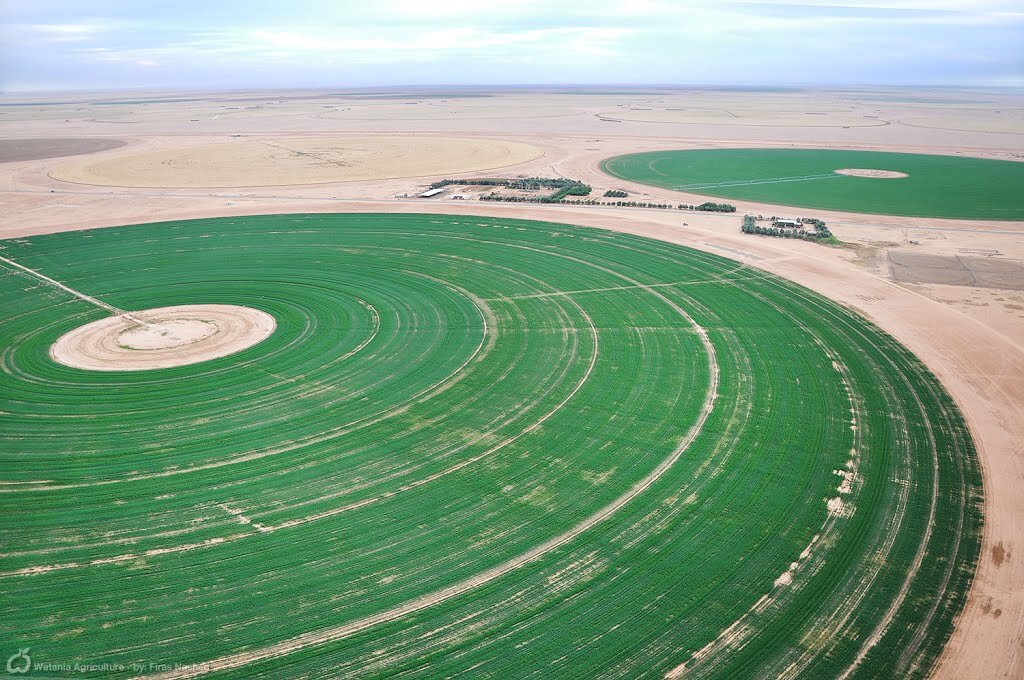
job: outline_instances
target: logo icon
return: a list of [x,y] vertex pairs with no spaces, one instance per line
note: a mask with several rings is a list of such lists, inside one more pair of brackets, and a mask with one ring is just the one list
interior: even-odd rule
[[7,660],[6,669],[9,674],[23,674],[29,672],[31,665],[31,659],[29,655],[30,648],[19,649],[19,651]]

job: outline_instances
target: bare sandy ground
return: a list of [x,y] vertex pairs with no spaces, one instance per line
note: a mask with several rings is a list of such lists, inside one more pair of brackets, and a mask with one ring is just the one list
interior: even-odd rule
[[980,120],[969,115],[962,115],[929,116],[923,117],[913,116],[902,119],[902,124],[922,127],[963,131],[1001,132],[1024,135],[1024,112],[1018,111],[998,112],[994,115]]
[[847,168],[834,170],[835,174],[840,174],[852,176],[883,179],[895,179],[909,177],[906,173],[894,171],[871,169]]
[[522,163],[540,157],[544,151],[528,144],[487,139],[413,136],[348,136],[338,137],[237,139],[200,145],[179,146],[166,143],[154,150],[109,156],[100,160],[79,161],[58,167],[49,173],[54,179],[84,184],[131,187],[253,187],[326,183],[359,180],[373,180],[489,170]]
[[885,121],[861,116],[850,113],[830,112],[769,112],[758,110],[715,110],[660,108],[654,109],[637,109],[625,108],[620,110],[604,111],[598,115],[603,119],[614,121],[631,121],[651,123],[707,124],[745,126],[845,127],[876,126],[887,125]]
[[[966,415],[984,468],[986,519],[983,552],[970,598],[935,674],[939,678],[1024,678],[1024,481],[1024,293],[1019,292],[1017,266],[1024,261],[1024,222],[946,220],[815,211],[847,245],[840,249],[739,233],[739,217],[671,211],[394,199],[395,194],[415,191],[446,173],[414,179],[379,179],[246,189],[172,188],[168,185],[121,189],[65,183],[48,175],[65,161],[27,159],[0,166],[0,202],[7,218],[0,223],[0,238],[113,225],[238,214],[381,211],[508,216],[575,223],[639,234],[713,252],[787,277],[855,309],[905,343],[938,375]],[[544,155],[490,174],[564,176],[587,181],[598,195],[608,188],[624,188],[635,199],[698,203],[703,197],[632,184],[603,175],[599,160],[619,153],[676,148],[762,147],[841,148],[954,154],[1024,161],[1024,139],[1011,112],[1024,108],[1024,96],[989,91],[912,93],[859,91],[752,93],[655,91],[635,94],[506,93],[490,98],[458,100],[338,100],[300,93],[192,95],[194,102],[92,106],[83,100],[55,107],[19,106],[0,111],[0,137],[87,137],[127,139],[129,147],[105,152],[96,159],[237,141],[236,133],[281,141],[375,135],[504,140],[542,148]],[[890,254],[917,267],[959,259],[998,287],[978,287],[966,281],[899,281],[894,278]],[[669,122],[604,118],[629,109],[669,110],[677,107],[702,110]],[[791,208],[737,201],[740,211],[798,217]],[[947,127],[923,127],[921,118]]]
[[257,344],[271,335],[277,326],[273,316],[259,310],[235,305],[199,304],[164,307],[131,312],[98,320],[72,330],[60,337],[51,348],[50,354],[55,361],[76,368],[100,371],[127,371],[157,369],[192,364],[230,355]]

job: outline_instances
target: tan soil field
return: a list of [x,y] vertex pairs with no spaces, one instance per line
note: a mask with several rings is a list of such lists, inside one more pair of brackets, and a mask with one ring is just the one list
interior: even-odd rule
[[72,330],[59,338],[51,348],[51,357],[57,362],[76,368],[100,371],[122,371],[145,370],[187,365],[230,355],[257,344],[271,335],[277,326],[274,317],[262,311],[234,305],[203,304],[164,307],[132,312],[95,321]]
[[843,113],[821,112],[778,112],[754,110],[718,111],[657,108],[659,109],[629,109],[601,112],[599,116],[606,119],[655,123],[709,124],[730,125],[763,126],[835,127],[876,126],[886,125],[885,121]]
[[309,184],[408,177],[489,170],[532,160],[542,155],[542,150],[532,145],[484,139],[437,137],[373,137],[265,139],[252,140],[246,139],[195,146],[173,147],[141,153],[117,155],[100,161],[83,161],[59,167],[50,173],[56,179],[83,184],[146,187],[250,187]]
[[909,283],[934,283],[967,286],[975,286],[1007,290],[1024,290],[1024,264],[1005,260],[993,257],[925,255],[901,250],[889,250],[888,255],[892,268],[893,278],[897,281]]
[[[985,522],[982,553],[970,597],[933,677],[949,679],[1024,678],[1024,341],[1024,222],[953,220],[815,211],[845,245],[839,247],[743,234],[739,229],[742,213],[793,216],[790,208],[736,200],[736,216],[670,210],[496,203],[467,200],[395,198],[420,193],[430,182],[454,175],[570,177],[591,184],[597,197],[610,188],[627,190],[631,200],[700,203],[704,197],[615,180],[599,171],[600,160],[618,154],[665,149],[736,147],[834,148],[944,154],[1024,161],[1024,138],[1018,119],[1024,95],[1009,91],[884,91],[729,92],[668,90],[567,94],[555,92],[499,90],[479,98],[428,99],[416,96],[373,100],[320,92],[186,93],[190,102],[99,106],[105,94],[85,95],[67,104],[0,107],[0,138],[67,138],[124,139],[129,146],[78,160],[26,159],[0,164],[0,238],[175,219],[289,212],[436,212],[547,220],[614,229],[710,251],[783,276],[853,308],[903,342],[940,378],[966,416],[983,466]],[[128,327],[101,332],[100,346],[117,337]]]
[[123,141],[111,139],[85,138],[53,138],[49,139],[0,139],[0,163],[3,163],[90,154],[117,148],[126,145]]
[[903,124],[925,127],[954,130],[989,132],[1000,132],[1024,135],[1024,111],[1014,111],[1010,112],[996,112],[992,115],[980,119],[975,117],[955,113],[944,116],[909,117],[902,120]]

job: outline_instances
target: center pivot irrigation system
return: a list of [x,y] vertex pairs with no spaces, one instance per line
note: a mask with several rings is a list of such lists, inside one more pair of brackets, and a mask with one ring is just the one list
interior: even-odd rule
[[[0,348],[0,529],[3,638],[41,663],[81,659],[160,668],[165,676],[421,675],[726,677],[923,677],[931,670],[963,605],[979,552],[981,477],[971,438],[957,407],[932,374],[902,345],[856,314],[800,286],[728,259],[644,238],[552,223],[464,216],[356,214],[237,217],[111,228],[0,242]],[[277,324],[266,339],[227,356],[155,370],[84,370],[55,362],[49,352],[61,335],[112,314],[67,289],[133,312],[185,305],[230,305],[270,314]]]

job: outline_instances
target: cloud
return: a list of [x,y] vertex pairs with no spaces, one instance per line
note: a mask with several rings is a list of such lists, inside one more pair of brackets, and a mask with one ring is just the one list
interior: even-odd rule
[[11,4],[5,29],[4,77],[17,83],[60,84],[72,73],[107,86],[151,83],[156,68],[166,84],[269,86],[299,82],[339,86],[351,82],[386,85],[434,78],[433,82],[508,83],[575,82],[699,83],[922,82],[975,82],[1024,76],[1024,0],[767,0],[674,2],[666,0],[564,0],[556,5],[540,0],[519,0],[509,3],[467,3],[462,0],[381,0],[363,3],[291,0],[287,3],[253,3],[242,0],[183,5],[173,0],[93,0],[89,3],[39,0]]
[[101,33],[106,30],[110,30],[111,27],[85,23],[60,23],[56,24],[36,24],[18,25],[13,27],[14,33],[21,36],[21,42],[49,43],[58,42],[77,42],[95,39]]
[[256,50],[265,47],[297,54],[342,52],[374,58],[398,58],[412,52],[430,52],[441,58],[449,54],[472,53],[478,55],[501,53],[509,48],[551,51],[574,51],[595,54],[611,54],[621,39],[633,32],[629,29],[593,28],[587,27],[505,31],[474,27],[455,27],[430,30],[323,30],[288,31],[263,28],[240,34],[225,34],[225,44],[237,47],[244,45]]

